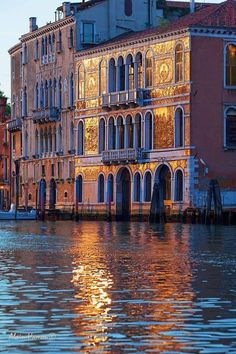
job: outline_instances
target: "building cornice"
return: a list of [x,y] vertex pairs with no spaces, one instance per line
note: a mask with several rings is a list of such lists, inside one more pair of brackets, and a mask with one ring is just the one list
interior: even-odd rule
[[36,38],[49,32],[54,31],[58,29],[62,28],[74,22],[75,20],[73,16],[70,16],[70,17],[48,24],[32,32],[30,32],[21,36],[20,39],[22,43],[26,42],[32,39]]
[[189,28],[185,28],[183,29],[177,30],[166,33],[157,34],[153,34],[145,37],[135,38],[134,40],[130,39],[131,40],[125,40],[125,38],[123,43],[120,42],[120,41],[112,43],[108,43],[107,46],[105,43],[97,46],[88,50],[84,50],[76,53],[75,55],[75,59],[80,58],[86,57],[86,58],[92,55],[105,52],[109,50],[114,50],[128,47],[136,45],[141,45],[148,42],[152,42],[159,39],[165,39],[163,38],[173,37],[186,34],[187,33],[189,33]]
[[22,43],[20,42],[18,43],[9,49],[8,52],[11,56],[13,54],[22,48]]

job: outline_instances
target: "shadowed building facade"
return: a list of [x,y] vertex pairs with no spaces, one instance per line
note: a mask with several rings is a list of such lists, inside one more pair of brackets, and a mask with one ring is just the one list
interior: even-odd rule
[[236,203],[236,168],[235,159],[236,137],[235,83],[236,77],[235,67],[236,37],[235,27],[236,3],[232,0],[218,5],[208,7],[186,16],[168,26],[124,35],[93,48],[76,54],[76,101],[75,124],[76,128],[75,189],[76,206],[80,214],[112,214],[120,218],[127,216],[148,215],[154,182],[162,182],[165,207],[172,212],[177,212],[190,206],[201,207],[205,206],[207,189],[210,179],[218,179],[222,190],[222,199],[224,206],[233,207]]

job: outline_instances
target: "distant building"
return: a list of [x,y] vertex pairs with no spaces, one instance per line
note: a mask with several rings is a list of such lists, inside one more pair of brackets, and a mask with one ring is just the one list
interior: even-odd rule
[[229,0],[221,4],[206,7],[193,14],[189,14],[167,26],[123,35],[93,48],[76,53],[76,109],[75,113],[76,143],[75,173],[76,181],[76,207],[81,214],[107,215],[109,213],[118,217],[148,215],[154,183],[159,181],[163,187],[165,207],[169,210],[176,213],[189,207],[201,207],[205,205],[208,186],[211,179],[218,179],[222,192],[222,200],[225,207],[236,207],[236,94],[236,1]]
[[7,106],[7,98],[3,97],[0,97],[0,210],[7,209],[10,203],[10,151],[9,134],[7,128],[7,121],[10,117],[7,114],[6,108]]

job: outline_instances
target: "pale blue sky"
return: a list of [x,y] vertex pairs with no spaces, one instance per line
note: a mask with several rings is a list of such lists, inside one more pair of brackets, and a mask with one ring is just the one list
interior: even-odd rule
[[[18,42],[19,37],[24,33],[28,33],[29,23],[29,17],[37,17],[37,22],[40,27],[50,21],[54,21],[54,13],[57,7],[62,4],[63,0],[14,0],[9,2],[5,0],[0,0],[0,41],[1,45],[0,54],[0,90],[4,91],[7,96],[10,97],[10,63],[8,49]],[[220,0],[212,1],[210,2],[221,2]]]
[[57,7],[60,6],[63,0],[14,0],[9,2],[5,0],[0,0],[0,41],[1,45],[0,54],[0,90],[4,91],[7,96],[10,97],[10,63],[8,49],[17,43],[21,34],[28,32],[29,24],[28,17],[37,17],[37,22],[40,27],[50,21],[54,21],[54,13]]

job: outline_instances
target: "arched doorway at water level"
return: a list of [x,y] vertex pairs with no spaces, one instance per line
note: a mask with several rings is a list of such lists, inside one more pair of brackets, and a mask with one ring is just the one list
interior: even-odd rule
[[56,203],[56,183],[54,179],[52,178],[50,181],[50,189],[49,204],[49,208],[51,209],[55,209]]
[[172,191],[171,180],[171,172],[168,166],[164,164],[157,169],[155,176],[155,182],[159,182],[162,184],[163,190],[163,199],[167,201],[171,200]]
[[131,177],[130,173],[128,169],[124,167],[119,170],[116,179],[116,212],[117,220],[128,220],[130,219],[131,199]]
[[41,179],[39,183],[39,208],[42,212],[43,211],[45,210],[46,200],[46,183],[45,179]]

